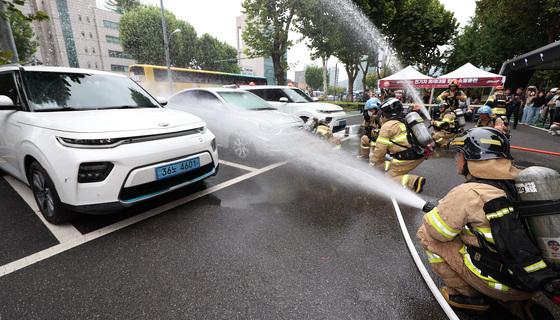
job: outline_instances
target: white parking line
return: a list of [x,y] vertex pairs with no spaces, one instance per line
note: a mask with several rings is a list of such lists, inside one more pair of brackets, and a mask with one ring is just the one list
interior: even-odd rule
[[60,243],[63,243],[82,235],[73,225],[68,223],[60,225],[55,225],[47,222],[41,213],[37,205],[31,190],[30,191],[29,187],[20,181],[10,176],[4,176],[4,178],[8,183],[19,195],[27,204]]
[[227,161],[223,160],[219,160],[219,163],[224,165],[241,169],[247,171],[254,172],[252,171],[257,171],[258,169],[253,167],[247,166],[240,164]]
[[401,230],[403,236],[414,261],[424,280],[444,312],[450,320],[460,320],[449,304],[447,302],[437,287],[433,280],[430,276],[419,255],[412,241],[409,233],[403,218],[399,205],[395,199],[391,199],[394,207]]
[[256,176],[284,165],[288,162],[279,162],[224,182],[217,185],[155,208],[105,227],[62,243],[7,264],[0,266],[0,277],[1,277],[36,263],[83,244],[124,228],[131,225],[175,208],[202,197]]

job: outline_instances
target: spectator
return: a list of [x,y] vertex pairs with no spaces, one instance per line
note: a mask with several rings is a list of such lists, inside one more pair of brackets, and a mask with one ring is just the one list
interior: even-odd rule
[[508,96],[509,103],[507,103],[506,112],[506,116],[509,122],[511,122],[511,116],[513,115],[514,122],[513,129],[516,129],[519,119],[520,108],[522,104],[524,99],[523,92],[523,88],[517,88],[515,93],[511,95],[508,94],[509,89],[506,89],[506,96]]
[[525,105],[523,109],[523,115],[521,121],[521,123],[527,124],[531,124],[530,122],[534,117],[534,113],[538,113],[539,107],[535,108],[534,105],[535,100],[537,97],[537,88],[534,86],[529,86],[527,89],[526,96],[526,100]]
[[529,119],[531,125],[536,125],[539,120],[540,115],[540,111],[546,103],[546,100],[545,91],[540,90],[537,95],[537,96],[534,101],[533,108],[538,108],[536,113],[534,115],[533,119]]
[[556,115],[556,106],[558,101],[560,97],[560,93],[558,89],[559,88],[554,88],[552,89],[551,89],[548,96],[547,97],[547,101],[545,110],[543,116],[544,116],[543,121],[543,127],[546,127],[546,124],[547,118],[550,118],[550,125],[552,125]]

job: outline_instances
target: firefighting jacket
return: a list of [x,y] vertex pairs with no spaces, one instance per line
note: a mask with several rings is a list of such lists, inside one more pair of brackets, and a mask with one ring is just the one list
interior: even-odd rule
[[408,140],[406,125],[398,120],[389,120],[382,125],[377,140],[375,148],[372,155],[371,161],[376,166],[383,166],[386,154],[388,153],[393,155],[411,148],[411,145]]
[[453,111],[449,111],[444,113],[440,120],[436,120],[432,123],[437,130],[441,130],[449,132],[457,132],[458,126],[455,122],[456,122],[456,115]]
[[506,107],[506,101],[507,97],[503,94],[496,94],[498,95],[493,95],[489,96],[485,104],[491,107],[492,109],[493,114],[498,115],[496,116],[506,115],[507,112]]

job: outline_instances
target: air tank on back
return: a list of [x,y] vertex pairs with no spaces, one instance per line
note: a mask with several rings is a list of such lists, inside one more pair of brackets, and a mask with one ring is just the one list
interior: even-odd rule
[[[528,213],[523,215],[527,222],[530,230],[539,248],[546,263],[555,270],[560,271],[560,202],[560,173],[552,169],[544,167],[534,166],[522,170],[515,181],[516,188],[523,205]],[[535,209],[531,213],[531,206],[540,209]]]
[[421,146],[425,147],[433,143],[433,139],[424,123],[423,118],[416,112],[409,112],[406,116],[405,120],[412,131],[412,133],[418,142]]
[[466,125],[465,114],[463,110],[461,109],[457,109],[453,111],[455,113],[458,126],[462,128],[463,127]]

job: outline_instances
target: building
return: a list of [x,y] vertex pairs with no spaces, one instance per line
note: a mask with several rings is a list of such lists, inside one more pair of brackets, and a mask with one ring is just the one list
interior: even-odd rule
[[246,15],[236,17],[238,63],[242,74],[248,74],[258,76],[265,77],[270,85],[276,84],[272,59],[269,57],[248,58],[244,53],[248,46],[244,42],[242,38],[242,34],[246,24]]
[[295,78],[294,81],[299,84],[306,85],[305,76],[305,70],[301,70],[303,71],[295,71],[294,78]]
[[119,23],[121,14],[98,7],[95,0],[29,0],[25,2],[24,12],[33,13],[39,10],[45,11],[50,16],[48,20],[39,22],[33,21],[33,27],[39,46],[35,58],[45,65],[61,66],[81,68],[86,68],[117,72],[128,72],[128,66],[136,62],[123,51],[120,44],[119,33]]

